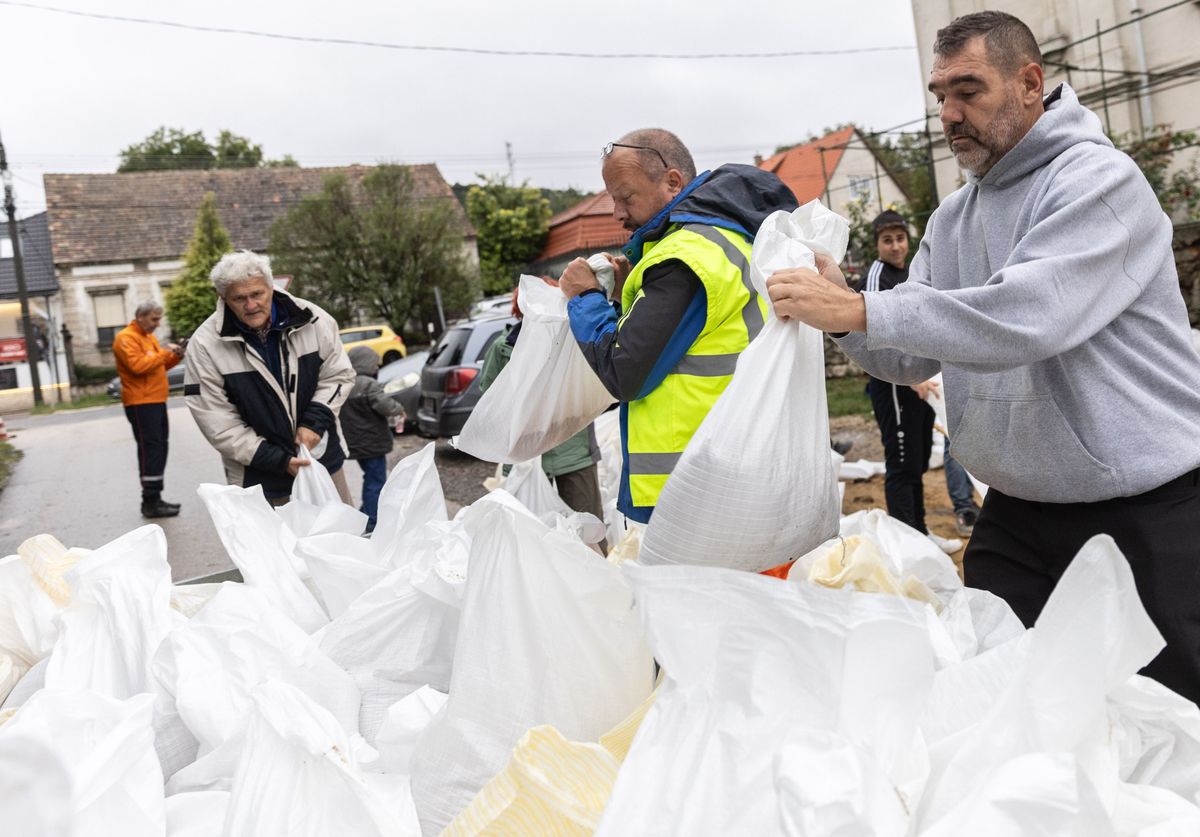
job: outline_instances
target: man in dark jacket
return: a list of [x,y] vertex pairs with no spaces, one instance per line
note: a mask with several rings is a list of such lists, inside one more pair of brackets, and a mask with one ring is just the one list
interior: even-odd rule
[[368,516],[367,533],[372,532],[376,524],[379,494],[387,479],[386,456],[393,448],[393,422],[389,420],[403,413],[403,406],[387,394],[377,380],[380,361],[378,354],[366,345],[350,349],[348,356],[357,376],[349,397],[342,407],[340,418],[349,453],[349,458],[357,461],[363,471],[362,503],[360,510]]
[[[960,541],[947,541],[929,532],[925,520],[923,477],[928,468],[932,445],[934,412],[925,399],[935,382],[925,382],[911,387],[870,377],[867,387],[885,450],[885,496],[889,515],[927,535],[942,548],[952,553],[963,546]],[[854,290],[859,291],[887,291],[906,281],[908,277],[907,257],[909,250],[908,228],[905,218],[893,210],[886,210],[874,219],[872,226],[878,256]]]
[[343,469],[344,451],[338,425],[338,411],[348,395],[355,375],[341,343],[336,320],[314,304],[274,289],[268,257],[245,251],[225,255],[210,274],[218,298],[215,312],[195,331],[189,343],[184,393],[188,406],[202,434],[221,453],[228,483],[248,487],[261,484],[265,498],[275,506],[289,501],[294,476],[308,461],[297,457],[297,445],[305,445],[330,473],[344,502],[351,502]]
[[559,284],[567,297],[571,329],[590,365],[621,405],[623,466],[618,508],[631,519],[648,523],[661,490],[688,442],[731,379],[738,356],[763,326],[765,307],[750,281],[749,260],[752,241],[765,217],[776,210],[792,211],[798,205],[793,194],[775,175],[752,166],[728,165],[698,174],[690,153],[677,136],[659,128],[631,132],[604,149],[602,176],[614,203],[614,217],[633,233],[623,252],[628,259],[615,260],[620,317],[609,302],[584,258],[569,264]]

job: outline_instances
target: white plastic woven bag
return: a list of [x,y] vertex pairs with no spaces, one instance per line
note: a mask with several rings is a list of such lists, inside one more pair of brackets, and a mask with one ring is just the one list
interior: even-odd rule
[[[781,321],[772,314],[763,329],[738,359],[734,377],[689,443],[665,485],[643,541],[639,560],[647,564],[689,564],[761,571],[794,559],[837,533],[840,504],[836,477],[829,453],[829,422],[825,388],[823,334],[799,321]],[[847,246],[848,224],[815,200],[789,214],[780,210],[767,217],[754,240],[750,273],[758,294],[767,297],[766,278],[785,267],[815,267],[814,252],[840,261]]]
[[587,426],[615,401],[589,366],[571,332],[567,314],[567,299],[559,289],[536,277],[521,276],[518,299],[525,320],[510,361],[477,404],[458,439],[457,448],[488,462],[514,463],[532,459],[562,443]]
[[495,491],[463,517],[472,540],[468,576],[455,649],[447,707],[419,739],[411,760],[413,795],[425,835],[438,835],[506,763],[515,744],[534,725],[551,724],[572,740],[594,741],[624,718],[650,693],[653,683],[653,661],[643,641],[629,591],[618,570],[570,535],[553,531]]

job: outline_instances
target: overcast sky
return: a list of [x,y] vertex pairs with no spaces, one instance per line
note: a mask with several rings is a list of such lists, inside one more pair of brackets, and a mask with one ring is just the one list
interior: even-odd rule
[[745,161],[844,121],[878,130],[921,117],[924,102],[911,8],[906,0],[681,2],[542,0],[419,2],[280,0],[103,0],[29,0],[30,4],[199,25],[368,41],[510,50],[659,53],[752,52],[906,47],[897,51],[814,57],[706,60],[632,59],[613,60],[465,55],[285,41],[81,18],[0,3],[0,49],[6,77],[0,92],[0,130],[15,173],[20,216],[43,210],[42,173],[116,170],[118,151],[163,125],[203,131],[212,140],[223,127],[260,143],[270,158],[291,153],[305,167],[393,161],[437,163],[448,181],[470,181],[477,172],[506,172],[505,141],[512,142],[516,178],[540,186],[600,189],[600,146],[634,127],[660,126],[673,130],[692,148],[700,168]]

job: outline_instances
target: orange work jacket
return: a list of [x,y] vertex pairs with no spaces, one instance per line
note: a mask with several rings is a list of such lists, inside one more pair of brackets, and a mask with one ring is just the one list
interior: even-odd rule
[[172,351],[161,347],[154,335],[143,330],[135,319],[115,336],[112,349],[122,384],[122,403],[127,406],[166,402],[169,390],[166,371],[176,365],[181,358]]

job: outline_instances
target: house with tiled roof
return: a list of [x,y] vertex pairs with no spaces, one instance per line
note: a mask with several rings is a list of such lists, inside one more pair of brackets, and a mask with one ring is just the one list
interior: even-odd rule
[[892,175],[884,162],[865,141],[857,126],[847,126],[805,143],[787,148],[766,159],[756,158],[754,163],[761,168],[774,173],[792,190],[801,205],[815,199],[820,200],[842,215],[846,215],[848,206],[853,201],[866,199],[868,217],[872,217],[887,207],[907,201],[908,197],[903,188]]
[[[43,397],[50,398],[56,384],[68,388],[68,377],[58,329],[61,321],[58,284],[52,260],[47,214],[43,212],[17,221],[22,270],[32,324],[39,338],[40,356],[39,371]],[[7,222],[0,225],[0,412],[29,408],[33,403],[31,375],[27,358],[17,286],[14,244],[10,238]]]
[[621,246],[628,241],[629,233],[613,216],[613,200],[605,190],[550,218],[546,243],[536,260],[529,266],[528,272],[559,278],[567,264],[577,257],[585,257],[604,251],[618,256]]
[[[235,249],[267,250],[271,225],[307,195],[319,192],[326,177],[342,173],[355,183],[372,169],[368,165],[330,168],[267,168],[98,174],[49,174],[43,175],[55,272],[62,290],[63,315],[73,335],[76,361],[110,365],[112,336],[132,319],[133,309],[143,299],[163,300],[165,291],[181,271],[185,250],[192,236],[199,204],[207,192],[214,193],[217,211]],[[418,199],[444,201],[459,218],[465,254],[477,265],[476,233],[435,164],[409,166]],[[166,322],[159,334],[161,340],[170,330]]]

